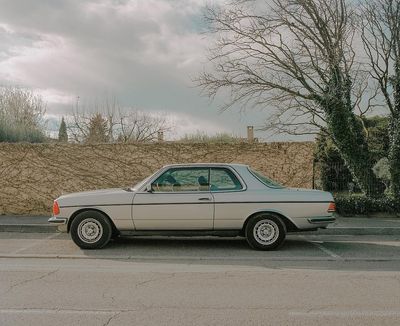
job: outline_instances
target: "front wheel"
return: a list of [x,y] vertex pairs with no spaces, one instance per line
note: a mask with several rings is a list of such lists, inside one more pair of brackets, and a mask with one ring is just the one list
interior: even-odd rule
[[72,240],[82,249],[98,249],[104,247],[109,241],[111,237],[113,232],[111,224],[107,217],[101,213],[97,211],[84,211],[76,216],[72,222],[70,231]]
[[246,237],[247,241],[252,248],[260,250],[273,250],[279,247],[284,242],[286,235],[286,228],[284,222],[278,217],[274,215],[268,214],[262,214],[251,218],[246,227],[245,232]]

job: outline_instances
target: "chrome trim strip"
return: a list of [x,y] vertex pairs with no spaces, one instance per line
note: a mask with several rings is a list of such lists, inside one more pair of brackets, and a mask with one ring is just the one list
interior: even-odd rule
[[[212,193],[235,192],[242,192],[247,190],[247,185],[243,179],[237,171],[232,167],[228,165],[207,165],[203,166],[187,165],[178,165],[176,166],[168,166],[155,173],[143,186],[139,188],[138,193],[149,193],[145,189],[148,184],[152,184],[156,179],[164,173],[171,169],[182,168],[186,168],[188,169],[193,168],[197,168],[208,169],[210,174],[211,168],[221,168],[230,170],[236,177],[241,184],[243,188],[236,190],[231,190],[213,191],[209,190],[201,191],[195,191],[187,192],[192,194],[199,193]],[[157,194],[181,194],[186,192],[154,192]]]
[[73,208],[77,207],[86,208],[98,207],[111,206],[131,206],[134,204],[130,203],[125,203],[127,204],[100,204],[82,205],[72,205],[58,206],[61,208]]
[[[286,203],[300,204],[321,203],[328,203],[331,201],[246,201],[224,202],[205,202],[200,201],[196,202],[176,202],[154,203],[140,203],[118,204],[108,204],[86,205],[78,205],[64,206],[60,206],[60,208],[80,207],[84,208],[89,207],[116,206],[124,206],[147,205],[171,205],[204,204],[255,204]],[[151,195],[150,193],[147,194]]]

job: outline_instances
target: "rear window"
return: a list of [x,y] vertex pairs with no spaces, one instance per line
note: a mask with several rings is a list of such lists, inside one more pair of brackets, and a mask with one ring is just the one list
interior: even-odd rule
[[272,188],[283,188],[285,187],[276,182],[270,179],[261,173],[257,171],[250,169],[248,170],[260,181],[265,185]]

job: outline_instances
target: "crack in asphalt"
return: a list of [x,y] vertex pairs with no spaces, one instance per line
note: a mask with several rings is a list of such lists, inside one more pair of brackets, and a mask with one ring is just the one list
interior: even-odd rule
[[169,279],[175,277],[176,273],[170,273],[172,274],[166,277],[160,277],[154,278],[144,281],[140,282],[135,284],[135,289],[136,289],[146,284],[148,284],[157,281]]
[[17,287],[31,282],[40,280],[44,279],[44,278],[56,273],[60,270],[58,269],[56,269],[48,272],[38,277],[35,277],[23,280],[14,284],[10,286],[8,290],[3,293],[6,294],[7,294]]
[[118,311],[120,312],[117,312],[110,317],[106,321],[103,325],[104,326],[108,326],[112,320],[122,313],[122,311]]

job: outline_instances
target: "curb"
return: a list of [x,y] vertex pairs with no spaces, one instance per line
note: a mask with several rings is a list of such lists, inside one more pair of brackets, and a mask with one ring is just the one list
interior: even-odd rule
[[333,228],[321,229],[317,231],[303,232],[299,232],[295,234],[310,235],[400,235],[400,227],[331,227]]
[[[188,261],[205,261],[209,260],[216,261],[255,261],[259,262],[261,257],[237,256],[228,257],[214,256],[164,256],[160,257],[125,255],[94,255],[90,256],[86,255],[41,254],[0,254],[0,259],[19,259],[23,258],[32,259],[71,259],[94,260],[100,259],[115,260],[120,260],[124,261],[128,260],[137,261]],[[306,261],[313,262],[326,261],[335,262],[339,261],[344,262],[377,262],[400,261],[400,257],[385,257],[385,256],[377,258],[365,257],[352,257],[342,258],[328,256],[320,257],[297,257],[292,256],[288,257],[269,257],[265,259],[268,261],[299,261],[303,262]]]
[[21,225],[13,224],[1,224],[0,227],[0,232],[4,232],[35,233],[54,233],[58,232],[57,227],[56,225],[44,224],[19,224]]

